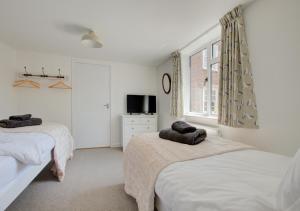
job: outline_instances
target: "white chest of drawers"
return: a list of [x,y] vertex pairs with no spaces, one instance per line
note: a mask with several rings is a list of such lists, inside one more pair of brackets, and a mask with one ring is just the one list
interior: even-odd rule
[[122,115],[122,133],[123,131],[122,137],[123,151],[124,151],[128,143],[133,136],[138,134],[145,133],[156,132],[157,130],[157,115]]

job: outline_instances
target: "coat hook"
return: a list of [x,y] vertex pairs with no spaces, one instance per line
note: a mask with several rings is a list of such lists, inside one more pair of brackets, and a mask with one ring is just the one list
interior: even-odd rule
[[61,75],[61,69],[59,67],[58,70],[59,74],[58,74],[57,78],[63,78],[65,77]]
[[25,74],[22,75],[26,77],[28,76],[32,76],[32,74],[28,73],[27,68],[25,65],[24,68]]
[[40,76],[43,77],[49,77],[45,74],[44,69],[44,67],[42,67],[42,73],[44,73]]

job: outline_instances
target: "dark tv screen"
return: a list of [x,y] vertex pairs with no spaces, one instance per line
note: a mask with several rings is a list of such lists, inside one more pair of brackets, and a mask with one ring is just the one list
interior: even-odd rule
[[127,95],[127,113],[156,113],[156,96],[146,95]]

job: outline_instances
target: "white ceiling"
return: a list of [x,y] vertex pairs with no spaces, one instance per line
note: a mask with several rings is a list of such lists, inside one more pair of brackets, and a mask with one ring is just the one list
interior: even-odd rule
[[[0,40],[18,49],[32,50],[59,54],[82,58],[99,59],[141,64],[154,66],[159,64],[173,51],[180,48],[217,23],[219,18],[236,5],[252,0],[129,0],[1,0],[0,7]],[[99,35],[104,47],[100,49],[88,49],[81,46],[80,39],[86,28],[91,28]]]

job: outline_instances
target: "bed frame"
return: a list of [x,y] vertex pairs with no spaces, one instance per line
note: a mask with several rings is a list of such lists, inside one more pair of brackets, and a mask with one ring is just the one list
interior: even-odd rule
[[51,160],[51,150],[45,157],[45,158],[44,162],[40,165],[29,165],[22,170],[12,181],[5,186],[0,188],[0,211],[2,211],[6,209],[18,196],[34,179],[44,168]]

